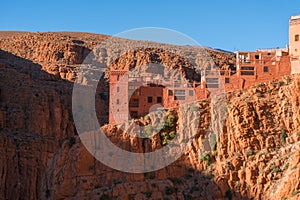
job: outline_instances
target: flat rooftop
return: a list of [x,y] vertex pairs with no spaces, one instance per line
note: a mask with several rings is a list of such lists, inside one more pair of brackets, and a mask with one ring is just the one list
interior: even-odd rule
[[233,53],[241,53],[241,54],[245,53],[249,53],[264,52],[273,52],[280,51],[287,52],[287,49],[285,48],[280,48],[276,47],[278,48],[263,48],[257,49],[254,51],[236,51]]
[[293,20],[299,20],[300,19],[300,15],[294,15],[296,16],[291,16],[290,19]]

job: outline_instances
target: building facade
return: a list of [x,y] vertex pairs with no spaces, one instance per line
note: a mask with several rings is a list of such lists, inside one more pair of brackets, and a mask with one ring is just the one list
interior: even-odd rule
[[292,74],[299,73],[300,73],[300,15],[296,15],[298,16],[292,16],[290,17],[289,30],[289,44],[290,56],[291,62]]
[[181,103],[194,102],[196,99],[205,98],[198,95],[206,95],[195,91],[200,86],[201,82],[190,82],[184,79],[166,78],[159,74],[151,73],[142,73],[140,74],[132,73],[128,70],[126,71],[114,70],[110,72],[110,88],[109,123],[113,124],[116,123],[120,123],[128,121],[128,119],[137,118],[144,116],[150,112],[160,110],[160,109],[176,107]]
[[170,77],[167,79],[158,74],[144,73],[138,74],[130,73],[130,69],[124,70],[110,70],[110,88],[109,123],[113,124],[125,122],[130,119],[137,118],[144,116],[150,112],[162,109],[166,109],[176,107],[180,104],[188,103],[207,98],[215,91],[229,91],[246,88],[260,83],[281,78],[284,76],[297,73],[300,73],[300,15],[290,17],[289,43],[289,47],[282,49],[278,48],[270,49],[261,49],[251,52],[245,52],[239,51],[235,52],[236,56],[236,64],[233,68],[226,70],[204,70],[199,74],[195,74],[200,77],[201,81],[197,82],[183,79],[178,79]]

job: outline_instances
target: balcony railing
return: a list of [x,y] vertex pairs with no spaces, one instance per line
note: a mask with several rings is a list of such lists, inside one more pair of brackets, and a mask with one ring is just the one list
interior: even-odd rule
[[238,60],[239,64],[265,64],[271,62],[271,59],[269,60],[253,59],[249,60],[240,59]]

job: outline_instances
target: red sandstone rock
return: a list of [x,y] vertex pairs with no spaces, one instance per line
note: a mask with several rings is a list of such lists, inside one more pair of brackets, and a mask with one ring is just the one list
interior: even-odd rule
[[[188,196],[197,199],[220,199],[232,195],[234,199],[250,198],[259,199],[298,199],[300,186],[299,144],[300,120],[299,106],[300,80],[299,75],[292,76],[293,81],[284,80],[280,83],[273,81],[241,91],[235,91],[227,94],[227,115],[221,139],[217,144],[217,153],[208,165],[200,159],[205,134],[209,128],[211,116],[210,111],[211,101],[199,102],[201,110],[201,120],[200,129],[194,141],[192,149],[171,165],[152,174],[135,174],[123,173],[112,169],[95,160],[83,146],[76,134],[71,112],[71,101],[72,83],[74,79],[76,64],[82,61],[88,50],[96,45],[95,41],[101,41],[105,37],[100,35],[64,33],[28,33],[8,39],[0,39],[0,128],[0,172],[0,199],[98,199],[107,196],[117,199],[157,199],[166,197],[170,199],[183,199]],[[107,125],[102,128],[115,144],[137,152],[145,151],[141,140],[129,137],[113,126]],[[214,53],[212,54],[220,58],[219,62],[225,65],[231,62],[226,54]],[[157,138],[151,144],[153,149],[161,147],[161,141]],[[98,109],[100,113],[104,113],[103,105],[108,102],[102,100]],[[125,58],[119,64],[132,65]],[[286,143],[282,138],[283,131],[287,135]],[[178,123],[190,123],[181,119]],[[106,88],[104,84],[98,87]],[[259,97],[258,92],[264,94]]]

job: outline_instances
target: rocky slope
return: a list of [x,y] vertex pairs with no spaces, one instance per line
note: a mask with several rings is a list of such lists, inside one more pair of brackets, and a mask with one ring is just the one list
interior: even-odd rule
[[[201,121],[198,133],[192,143],[192,148],[173,164],[163,169],[152,173],[136,174],[131,174],[115,171],[94,160],[83,146],[78,137],[76,145],[70,146],[68,141],[63,145],[63,149],[57,152],[51,160],[46,176],[50,181],[47,185],[51,188],[50,191],[57,192],[50,195],[62,198],[71,196],[75,198],[109,197],[115,199],[225,199],[299,199],[300,157],[299,111],[298,105],[299,101],[300,77],[296,75],[293,79],[287,78],[281,81],[261,84],[244,91],[238,91],[227,94],[226,113],[226,119],[222,128],[223,132],[217,133],[216,148],[203,152],[205,136],[212,130],[210,125],[211,115],[210,109],[220,109],[208,101],[198,102],[201,114]],[[150,149],[159,149],[163,144],[160,137],[155,137],[148,141],[148,145],[143,144],[143,140],[134,139],[123,133],[120,127],[109,125],[102,128],[116,145],[127,148],[134,147],[134,152],[145,152],[145,146],[150,146]],[[186,119],[181,119],[181,114],[179,110],[177,125],[192,123],[194,117],[190,116]],[[156,118],[150,115],[139,122],[145,125]]]
[[[177,131],[185,124],[191,124],[196,115],[201,117],[197,133],[189,150],[179,159],[168,167],[154,172],[139,174],[124,173],[110,168],[95,160],[82,144],[75,131],[71,108],[71,99],[73,82],[79,65],[88,53],[93,52],[93,47],[109,36],[80,33],[23,33],[10,37],[0,38],[0,150],[1,154],[0,171],[0,199],[227,199],[299,199],[300,183],[299,118],[300,112],[299,108],[300,76],[287,77],[282,80],[260,84],[246,90],[228,93],[219,99],[205,100],[197,103],[189,116],[182,118],[184,110],[176,110],[172,113],[177,119],[173,126]],[[133,138],[124,133],[118,126],[106,125],[101,128],[117,146],[137,152],[143,152],[158,149],[165,145],[166,134],[170,134],[169,130],[155,131],[156,136],[149,140]],[[154,60],[172,65],[170,58],[161,53],[151,50],[146,53],[140,52],[131,52],[111,65],[119,68],[134,64],[130,56],[136,57],[138,62],[149,62]],[[103,81],[99,85],[99,96],[96,96],[98,116],[105,123],[107,100],[104,95],[108,88],[107,82]],[[228,68],[234,61],[233,55],[208,50],[210,55],[217,58],[217,67]],[[150,116],[131,123],[155,126],[157,116]],[[213,148],[205,148],[205,142],[208,135],[216,135],[216,140],[208,140]],[[219,124],[210,123],[218,118],[225,121]],[[218,112],[225,114],[218,117]]]

